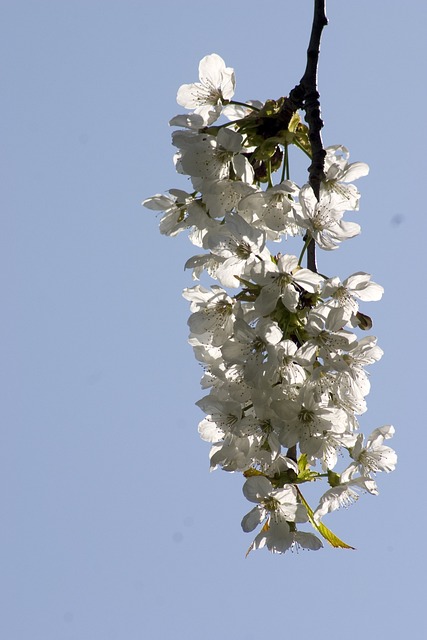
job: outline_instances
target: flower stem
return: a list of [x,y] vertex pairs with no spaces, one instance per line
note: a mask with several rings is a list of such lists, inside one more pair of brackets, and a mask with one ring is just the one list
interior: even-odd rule
[[300,254],[298,262],[298,266],[301,266],[302,260],[307,249],[312,239],[310,234],[307,233],[306,237],[305,235],[305,240],[304,245]]
[[291,143],[293,144],[302,151],[311,159],[312,157],[311,153],[310,153],[299,143],[295,140]]
[[259,108],[249,104],[243,102],[232,100],[230,100],[226,103],[229,104],[233,104],[237,106],[240,106],[251,109],[255,111],[260,111],[260,109]]
[[288,147],[288,143],[285,143],[284,148],[284,157],[282,170],[281,179],[280,181],[283,182],[285,179],[288,180],[290,179],[289,160]]
[[273,186],[271,175],[272,174],[271,169],[271,160],[270,158],[266,164],[267,168],[268,186],[268,188],[274,187]]

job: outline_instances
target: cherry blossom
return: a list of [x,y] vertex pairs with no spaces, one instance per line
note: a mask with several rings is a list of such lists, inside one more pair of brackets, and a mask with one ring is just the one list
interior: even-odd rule
[[194,109],[194,113],[199,115],[203,118],[204,124],[212,124],[220,115],[223,103],[227,103],[234,95],[235,83],[234,69],[225,66],[224,60],[218,54],[212,54],[204,57],[200,62],[199,67],[199,76],[200,82],[182,85],[178,90],[177,99],[178,104],[188,109]]
[[[171,238],[187,230],[190,241],[201,251],[187,260],[185,267],[199,283],[184,289],[183,297],[190,302],[189,342],[202,369],[201,387],[206,395],[196,403],[204,415],[198,426],[200,438],[210,445],[210,468],[244,474],[243,495],[254,505],[240,522],[244,533],[260,528],[248,550],[266,548],[277,554],[300,549],[319,550],[323,545],[316,532],[334,546],[348,547],[322,524],[322,518],[332,511],[354,504],[362,493],[378,495],[374,474],[393,471],[398,458],[392,448],[383,443],[394,435],[394,427],[387,425],[374,429],[366,440],[360,429],[359,416],[365,413],[371,385],[366,368],[379,360],[383,354],[375,335],[360,336],[372,322],[363,312],[365,303],[380,300],[384,289],[367,273],[360,270],[343,279],[302,264],[309,242],[329,252],[360,233],[360,225],[343,219],[345,214],[359,209],[360,193],[352,181],[367,175],[370,168],[363,162],[349,163],[349,151],[342,145],[327,146],[318,200],[310,184],[301,186],[291,180],[287,147],[294,143],[310,155],[309,138],[296,112],[286,131],[272,126],[281,101],[234,103],[235,72],[215,53],[199,62],[199,82],[180,86],[177,103],[193,112],[172,118],[175,169],[187,179],[187,191],[176,189],[144,199],[143,206],[161,213],[160,231]],[[317,506],[313,511],[303,495],[306,481],[322,487]],[[277,243],[292,242],[292,250],[276,251]],[[231,121],[212,126],[221,114]],[[301,529],[311,525],[316,533]]]

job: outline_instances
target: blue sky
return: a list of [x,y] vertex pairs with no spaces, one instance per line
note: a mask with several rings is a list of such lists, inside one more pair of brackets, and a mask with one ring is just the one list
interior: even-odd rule
[[146,196],[186,185],[173,168],[168,120],[182,109],[174,102],[178,85],[196,80],[198,61],[214,51],[237,71],[236,99],[263,99],[285,95],[301,78],[311,23],[312,0],[206,4],[132,0],[0,0],[1,112],[0,130],[1,199],[2,380],[0,470],[1,637],[7,640],[125,640],[181,638],[211,640],[223,636],[254,640],[269,633],[334,639],[422,637],[425,578],[424,418],[425,218],[426,134],[423,110],[427,100],[425,77],[427,4],[416,3],[328,0],[319,72],[325,144],[346,144],[353,160],[367,161],[372,171],[360,182],[362,235],[331,254],[319,254],[319,266],[344,277],[355,271],[367,271],[386,288],[383,300],[364,309],[374,318],[374,332],[386,354],[371,370],[372,389],[361,425],[365,432],[386,423],[395,424],[399,466],[393,474],[378,478],[380,497],[363,496],[351,509],[333,514],[325,522],[358,551],[325,550],[273,557],[264,550],[244,557],[251,538],[240,530],[240,519],[248,509],[241,491],[241,476],[209,471],[207,445],[199,440],[196,427],[203,414],[193,405],[203,394],[199,387],[200,370],[187,343],[188,306],[180,291],[193,283],[182,265],[194,250],[183,235],[173,240],[159,235],[157,216],[139,205]]

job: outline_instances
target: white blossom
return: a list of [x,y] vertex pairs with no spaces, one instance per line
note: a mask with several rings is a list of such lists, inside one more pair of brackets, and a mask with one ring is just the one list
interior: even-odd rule
[[274,239],[279,239],[282,234],[296,235],[298,229],[293,215],[294,205],[294,199],[298,193],[298,187],[289,181],[285,181],[271,188],[266,191],[258,190],[245,196],[240,202],[238,207],[241,215],[255,226],[269,232],[275,232],[270,236]]
[[251,266],[257,262],[268,260],[271,254],[265,245],[265,235],[260,231],[253,228],[237,214],[226,214],[224,218],[225,224],[220,228],[209,234],[206,238],[205,245],[215,256],[219,256],[223,260],[216,270],[216,277],[223,286],[236,288],[240,285],[239,278],[248,274]]
[[297,224],[308,230],[318,246],[325,250],[332,250],[337,249],[340,243],[345,240],[354,237],[360,233],[360,226],[356,223],[343,221],[342,217],[347,205],[347,200],[339,194],[322,186],[320,190],[320,198],[318,202],[312,189],[309,185],[305,185],[301,190],[299,195],[301,206],[300,211],[295,211],[295,217]]
[[311,533],[304,532],[295,530],[291,530],[290,525],[284,519],[277,516],[273,516],[270,520],[269,524],[265,525],[261,531],[256,537],[249,550],[258,549],[266,546],[272,553],[284,553],[289,550],[297,550],[300,548],[310,550],[318,550],[324,546],[318,537]]
[[314,512],[314,520],[318,523],[324,515],[343,507],[347,507],[357,501],[361,492],[368,492],[375,495],[379,494],[375,483],[370,477],[359,477],[354,479],[350,480],[331,488],[324,493],[319,502],[318,506]]
[[347,204],[346,209],[358,209],[360,195],[356,187],[352,184],[347,184],[360,177],[366,176],[369,172],[369,168],[367,164],[362,162],[348,163],[349,153],[348,149],[342,145],[336,145],[325,148],[326,154],[324,162],[325,186],[329,189],[333,190],[347,200]]
[[252,275],[255,282],[262,285],[262,289],[256,301],[255,306],[258,312],[262,315],[267,315],[271,313],[276,306],[278,300],[280,299],[286,308],[291,311],[295,311],[299,301],[301,289],[313,293],[318,290],[323,282],[323,277],[308,269],[298,267],[298,259],[292,255],[284,255],[279,258],[277,263],[263,261],[254,264]]
[[242,527],[244,531],[251,531],[258,525],[265,520],[268,514],[272,513],[286,521],[299,522],[306,522],[308,518],[306,509],[302,504],[297,502],[297,492],[295,486],[291,485],[286,485],[282,488],[275,490],[271,483],[266,477],[257,475],[248,478],[243,487],[243,492],[246,498],[252,502],[258,503],[256,507],[243,518],[242,523]]
[[355,317],[359,309],[357,299],[364,301],[376,301],[380,300],[384,291],[383,287],[372,281],[370,274],[359,272],[348,277],[341,283],[338,277],[331,278],[325,282],[322,294],[324,298],[330,298],[328,300],[317,307],[316,312],[322,314],[326,314],[326,328],[332,331],[338,330],[347,324],[354,322]]
[[211,54],[203,58],[199,65],[199,78],[200,82],[182,85],[178,90],[177,99],[178,104],[188,109],[194,109],[194,113],[198,114],[203,118],[204,124],[210,124],[216,120],[220,115],[223,103],[229,101],[234,94],[235,84],[235,75],[233,69],[225,66],[224,60],[218,54]]
[[349,452],[354,461],[342,474],[342,478],[347,479],[352,479],[357,470],[361,474],[369,477],[371,473],[376,473],[380,471],[390,472],[394,470],[397,462],[397,456],[394,450],[390,447],[383,445],[383,441],[392,437],[395,431],[394,427],[390,425],[385,426],[375,429],[368,438],[365,446],[363,446],[363,434],[358,435],[354,447],[350,448]]
[[232,335],[234,327],[234,305],[233,301],[221,287],[216,286],[212,286],[210,291],[201,286],[197,286],[190,289],[185,289],[183,293],[184,297],[192,301],[192,308],[193,312],[188,321],[190,331],[194,334],[209,334],[211,337],[210,342],[215,346],[220,346]]

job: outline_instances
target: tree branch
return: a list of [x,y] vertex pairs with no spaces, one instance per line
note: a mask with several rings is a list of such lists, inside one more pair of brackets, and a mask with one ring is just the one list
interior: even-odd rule
[[[324,160],[326,153],[323,147],[321,132],[323,125],[320,108],[320,95],[317,88],[318,64],[320,49],[320,42],[323,29],[328,23],[325,11],[325,0],[314,0],[314,11],[311,35],[307,52],[307,62],[305,71],[299,83],[289,94],[289,98],[295,106],[295,110],[301,109],[305,110],[305,118],[309,128],[309,136],[312,152],[312,162],[308,169],[309,175],[309,183],[318,201],[320,194],[320,184],[325,177],[324,170]],[[307,267],[317,273],[314,240],[311,240],[307,250]]]

